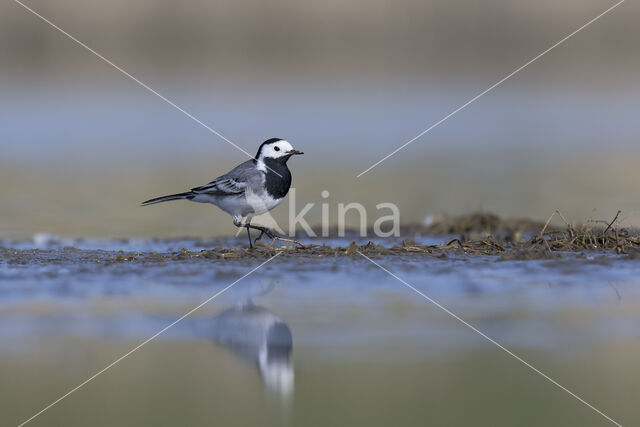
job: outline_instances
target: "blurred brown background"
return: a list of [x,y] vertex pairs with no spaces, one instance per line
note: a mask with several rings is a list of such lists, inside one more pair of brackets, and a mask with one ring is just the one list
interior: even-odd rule
[[[626,223],[640,225],[640,199],[637,191],[640,123],[636,113],[640,104],[638,4],[629,0],[369,173],[356,179],[358,173],[615,3],[599,1],[349,1],[133,1],[96,2],[31,0],[26,4],[250,152],[268,137],[283,137],[308,154],[291,162],[299,204],[319,202],[308,216],[311,223],[320,221],[321,190],[329,190],[332,220],[337,220],[337,202],[359,201],[370,207],[370,223],[376,218],[375,203],[390,201],[400,205],[403,222],[418,222],[437,212],[459,213],[482,208],[506,215],[544,219],[557,208],[577,222],[592,216],[606,218],[623,208]],[[228,216],[213,207],[182,203],[139,209],[137,203],[148,198],[201,185],[244,160],[245,156],[16,4],[8,1],[0,6],[0,236],[22,238],[41,232],[78,236],[163,236],[231,234],[234,230]],[[274,215],[286,226],[288,209],[286,201]]]

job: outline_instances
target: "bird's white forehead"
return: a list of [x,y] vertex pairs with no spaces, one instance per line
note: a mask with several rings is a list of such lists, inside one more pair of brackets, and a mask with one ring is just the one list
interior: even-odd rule
[[280,147],[281,150],[288,151],[293,149],[293,147],[288,141],[284,140],[280,140],[271,145],[275,147],[276,146]]
[[263,146],[261,152],[261,157],[277,158],[283,156],[287,155],[287,152],[293,150],[293,146],[289,142],[285,140],[278,140]]

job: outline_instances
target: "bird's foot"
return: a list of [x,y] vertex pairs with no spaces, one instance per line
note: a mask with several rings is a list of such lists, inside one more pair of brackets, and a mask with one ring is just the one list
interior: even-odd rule
[[261,240],[262,236],[265,235],[272,240],[269,246],[272,246],[275,241],[281,241],[298,244],[302,248],[306,248],[306,246],[300,242],[294,239],[292,239],[279,235],[273,231],[265,227],[259,226],[249,225],[249,227],[259,230],[260,232],[259,236],[254,240],[254,244],[259,240]]
[[250,226],[253,228],[260,230],[260,232],[259,236],[255,239],[254,243],[261,239],[263,235],[265,235],[270,238],[273,239],[278,236],[273,232],[273,231],[265,227],[259,226]]

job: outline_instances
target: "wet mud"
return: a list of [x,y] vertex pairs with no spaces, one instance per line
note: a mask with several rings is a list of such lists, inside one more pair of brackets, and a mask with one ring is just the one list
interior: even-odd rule
[[[455,218],[444,218],[426,226],[404,226],[402,232],[405,237],[393,240],[377,239],[377,241],[351,241],[346,237],[327,240],[333,244],[328,244],[319,239],[306,239],[303,243],[287,241],[257,242],[254,248],[250,248],[239,239],[217,239],[213,247],[199,240],[192,241],[190,247],[166,251],[145,250],[141,251],[85,249],[74,247],[53,247],[49,249],[35,249],[13,248],[5,242],[0,248],[0,263],[11,265],[94,264],[104,265],[123,264],[160,264],[215,260],[245,260],[266,259],[278,255],[284,258],[313,260],[323,258],[360,257],[431,257],[490,256],[500,260],[530,260],[583,257],[593,253],[621,255],[617,258],[635,260],[640,259],[640,231],[622,228],[616,223],[618,215],[610,221],[588,221],[579,225],[572,225],[565,221],[565,227],[553,226],[529,220],[505,220],[492,213],[473,213]],[[442,244],[425,244],[424,235],[441,238]],[[171,240],[164,240],[164,245],[170,244]],[[558,216],[564,220],[561,213],[557,212]]]

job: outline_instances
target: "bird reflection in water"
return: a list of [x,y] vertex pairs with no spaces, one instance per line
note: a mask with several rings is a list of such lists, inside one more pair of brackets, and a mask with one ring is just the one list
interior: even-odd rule
[[231,308],[226,310],[214,318],[213,339],[216,343],[229,349],[236,355],[246,361],[256,365],[267,388],[278,392],[285,397],[293,393],[294,383],[294,371],[291,357],[292,349],[292,334],[287,324],[280,318],[268,309],[249,303],[243,306]]

